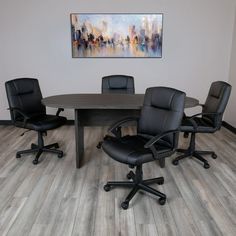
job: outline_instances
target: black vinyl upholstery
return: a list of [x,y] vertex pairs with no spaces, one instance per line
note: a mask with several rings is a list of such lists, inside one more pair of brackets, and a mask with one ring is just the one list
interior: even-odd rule
[[106,76],[102,78],[102,93],[111,93],[128,94],[134,94],[135,92],[134,83],[134,79],[132,76],[122,75],[109,75],[111,76]]
[[[9,103],[10,112],[12,120],[15,126],[28,129],[39,131],[45,131],[59,127],[67,122],[65,117],[51,115],[47,115],[45,106],[41,102],[42,96],[38,81],[37,79],[27,78],[19,78],[21,79],[16,79],[9,81],[5,83],[8,101]],[[28,117],[27,122],[24,122],[24,117],[17,110],[21,111]]]
[[[54,129],[61,126],[65,124],[66,118],[61,116],[51,115],[47,115],[45,106],[41,102],[42,96],[39,84],[37,79],[29,78],[21,78],[8,81],[5,84],[9,107],[12,121],[15,126],[31,130],[36,130],[39,134],[40,144],[43,144],[42,135],[48,130]],[[42,151],[44,147],[42,146],[40,151]],[[40,146],[41,145],[36,145],[33,147]],[[37,150],[35,148],[32,152]],[[54,146],[58,146],[56,143]],[[23,154],[23,151],[20,152]],[[26,152],[29,153],[29,151]]]
[[[127,209],[127,205],[139,188],[160,197],[160,204],[164,204],[166,197],[165,195],[146,185],[153,183],[163,184],[164,180],[163,177],[147,180],[142,180],[142,164],[156,160],[163,161],[165,157],[171,156],[174,152],[178,143],[178,130],[182,119],[184,107],[185,93],[175,89],[164,87],[153,87],[146,90],[144,101],[140,116],[137,123],[137,135],[115,136],[111,136],[107,135],[104,139],[102,146],[103,150],[113,159],[117,161],[128,165],[131,167],[136,167],[136,175],[132,171],[128,174],[133,180],[133,182],[109,182],[103,187],[107,192],[111,186],[129,186],[134,188],[122,204],[122,209]],[[119,131],[120,126],[113,126],[110,131],[115,134],[114,130]],[[117,124],[121,124],[119,121]]]
[[[135,92],[134,83],[134,79],[132,76],[122,75],[110,75],[102,78],[102,93],[108,93],[127,94],[134,94]],[[97,148],[100,149],[102,144],[102,141],[101,141],[97,144]]]
[[[37,79],[25,78],[21,78],[23,79],[16,79],[9,81],[5,83],[8,100],[10,108],[17,108],[21,110],[25,113],[30,116],[32,114],[46,114],[46,108],[42,105],[41,101],[42,97],[41,91],[39,87],[39,84]],[[22,116],[20,114],[15,111],[11,111],[11,116],[13,121],[22,120]]]
[[218,156],[212,151],[199,151],[195,150],[195,135],[198,133],[213,133],[220,129],[221,127],[223,115],[229,99],[231,91],[231,85],[223,81],[217,81],[212,83],[207,97],[204,105],[202,105],[202,112],[191,117],[184,117],[180,128],[183,132],[187,133],[191,133],[191,138],[190,143],[188,149],[178,149],[178,151],[184,153],[184,154],[174,159],[173,162],[174,165],[178,165],[178,161],[182,159],[187,157],[192,156],[196,158],[204,163],[204,168],[209,168],[210,166],[207,161],[201,155],[207,154],[211,154],[214,159]]
[[217,81],[212,83],[207,97],[202,109],[202,113],[201,117],[194,117],[193,120],[197,124],[195,128],[189,120],[189,117],[184,118],[181,125],[181,131],[185,132],[208,133],[212,133],[220,129],[221,127],[223,114],[224,112],[230,96],[231,90],[231,85],[225,82],[221,81]]
[[[173,130],[178,128],[183,115],[184,104],[183,104],[182,100],[185,95],[183,92],[178,91],[171,88],[162,87],[154,88],[156,87],[147,89],[144,100],[144,103],[141,112],[141,116],[139,120],[138,127],[138,133],[152,135],[156,135],[164,132],[168,130]],[[163,138],[172,148],[176,148],[176,143],[174,143],[173,134],[167,136]]]
[[[138,135],[126,136],[120,138],[112,137],[106,137],[102,146],[105,152],[114,159],[125,164],[136,165],[154,160],[153,154],[150,149],[144,148],[144,144],[152,137],[170,130],[175,130],[179,128],[183,114],[185,94],[175,89],[162,87],[154,87],[146,90],[143,107],[142,106],[141,115],[139,119],[137,129]],[[169,134],[161,139],[155,144],[159,158],[163,158],[172,154],[177,146],[177,134]]]
[[45,131],[57,128],[65,124],[66,122],[66,118],[61,116],[51,115],[43,114],[39,114],[41,115],[33,116],[29,119],[27,121],[24,127],[22,121],[16,121],[15,124],[18,127],[20,127],[32,130],[39,131]]

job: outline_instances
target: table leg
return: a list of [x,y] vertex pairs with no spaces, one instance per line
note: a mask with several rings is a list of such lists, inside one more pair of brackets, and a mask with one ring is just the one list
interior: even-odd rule
[[81,166],[82,159],[84,154],[84,128],[80,123],[79,114],[79,110],[77,109],[75,109],[75,136],[76,154],[76,168],[80,168]]

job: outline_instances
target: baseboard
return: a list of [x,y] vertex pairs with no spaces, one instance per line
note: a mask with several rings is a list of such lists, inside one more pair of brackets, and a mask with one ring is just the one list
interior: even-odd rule
[[223,126],[235,134],[236,134],[236,128],[231,125],[228,123],[224,121],[222,123]]
[[12,125],[12,121],[10,120],[0,120],[0,125]]
[[[0,120],[0,125],[13,125],[11,120]],[[67,120],[66,125],[74,125],[74,120]]]
[[[236,134],[236,128],[227,123],[228,122],[223,121],[222,124],[223,126],[235,134]],[[12,125],[12,121],[10,120],[0,120],[0,125]],[[67,120],[66,125],[74,125],[74,120]]]

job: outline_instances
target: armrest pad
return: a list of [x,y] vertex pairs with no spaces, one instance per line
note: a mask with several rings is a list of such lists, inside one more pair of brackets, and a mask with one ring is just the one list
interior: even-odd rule
[[144,148],[151,148],[151,146],[153,146],[157,141],[166,136],[170,134],[176,133],[180,132],[179,128],[178,130],[170,130],[155,136],[148,141],[144,146]]
[[56,116],[59,116],[60,112],[64,111],[64,109],[62,108],[58,108],[57,113],[56,111]]
[[23,123],[24,121],[23,127],[25,127],[27,120],[28,120],[32,117],[29,116],[20,109],[18,108],[13,108],[15,107],[11,108],[7,108],[11,111],[13,111],[19,113],[24,119],[24,120]]
[[151,150],[154,158],[155,160],[159,160],[162,159],[158,157],[158,153],[156,147],[155,148],[154,144],[163,137],[167,136],[168,134],[172,134],[180,132],[179,128],[178,130],[170,130],[163,133],[155,136],[148,141],[144,146],[144,148],[147,148]]
[[126,118],[125,118],[116,122],[112,125],[111,126],[108,130],[108,132],[110,132],[116,136],[119,134],[117,133],[121,131],[118,131],[123,124],[131,121],[138,121],[139,118],[137,117],[128,117]]
[[201,116],[204,115],[214,115],[218,116],[220,114],[218,113],[207,113],[201,112],[203,113],[198,113],[194,115],[189,117],[185,117],[185,119],[189,121],[192,125],[195,131],[198,126],[196,122],[195,123],[194,118],[201,115]]
[[18,113],[24,117],[24,119],[30,119],[30,117],[20,109],[18,108],[8,108],[8,110],[13,111]]

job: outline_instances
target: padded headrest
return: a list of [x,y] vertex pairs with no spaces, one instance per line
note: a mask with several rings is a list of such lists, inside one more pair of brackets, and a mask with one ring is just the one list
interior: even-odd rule
[[127,78],[116,76],[118,77],[114,77],[111,79],[109,79],[108,84],[109,82],[109,87],[112,89],[123,89],[127,88]]
[[[163,87],[159,87],[159,89],[157,90],[155,90],[155,86],[154,88],[149,88],[148,87],[147,92],[151,93],[150,104],[148,105],[155,107],[167,110],[174,110],[174,106],[175,108],[176,106],[174,98],[176,94],[176,92],[169,88]],[[152,93],[151,91],[152,89]]]
[[[7,83],[12,84],[12,85],[14,88],[14,90],[13,90],[15,94],[13,95],[24,95],[29,94],[34,92],[34,83],[33,83],[35,79],[30,79],[24,78],[26,79],[17,79],[10,81],[6,83],[7,85]],[[27,80],[27,84],[26,82]]]
[[218,99],[218,97],[219,99],[224,88],[224,83],[226,82],[220,81],[215,81],[217,82],[213,82],[210,89],[209,94],[209,95]]

